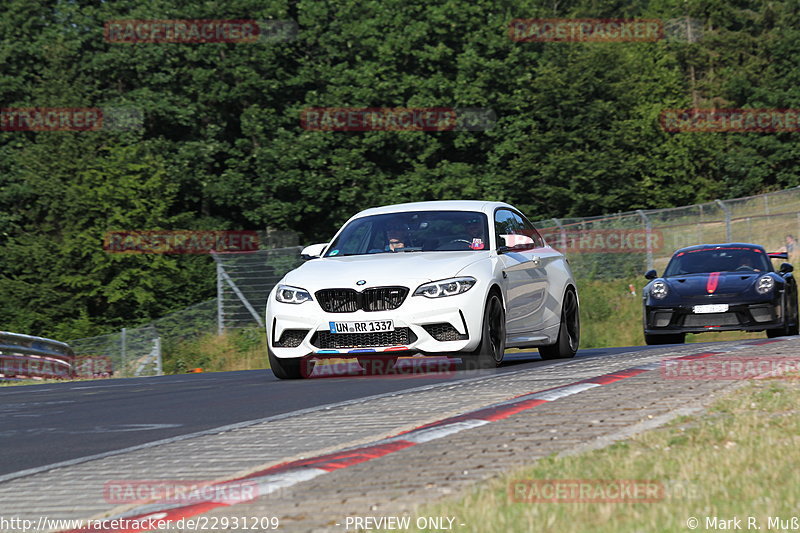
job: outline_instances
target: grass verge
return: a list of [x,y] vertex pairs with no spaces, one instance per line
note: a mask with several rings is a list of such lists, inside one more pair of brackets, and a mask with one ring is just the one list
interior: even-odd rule
[[[770,517],[789,519],[797,516],[797,503],[800,499],[800,485],[796,478],[800,459],[800,383],[797,375],[784,378],[754,381],[716,401],[703,415],[678,419],[663,428],[647,432],[606,448],[575,456],[546,458],[525,469],[511,473],[480,486],[459,500],[430,505],[418,510],[417,516],[448,516],[467,526],[458,529],[491,533],[543,531],[574,532],[684,532],[693,530],[687,524],[692,516],[698,520],[697,532],[734,527],[707,527],[706,518],[741,518],[741,529],[747,529],[747,516],[763,531],[784,529],[770,526]],[[514,480],[579,480],[654,480],[663,487],[663,496],[653,503],[515,503],[509,500]]]
[[222,335],[208,334],[189,339],[170,342],[164,346],[163,361],[163,369],[166,374],[186,373],[198,368],[206,372],[244,370],[269,368],[267,355],[265,334],[261,328],[256,327],[247,329],[226,330]]

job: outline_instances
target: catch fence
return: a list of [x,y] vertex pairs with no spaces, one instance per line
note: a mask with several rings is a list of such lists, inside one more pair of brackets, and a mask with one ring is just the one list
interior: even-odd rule
[[683,207],[653,210],[641,210],[597,217],[550,219],[541,220],[535,223],[549,243],[567,255],[576,277],[590,280],[631,277],[652,269],[662,272],[675,249],[696,244],[709,244],[729,242],[746,242],[763,245],[769,251],[789,251],[792,260],[797,252],[795,239],[800,232],[800,187],[788,190],[729,200],[720,200]]

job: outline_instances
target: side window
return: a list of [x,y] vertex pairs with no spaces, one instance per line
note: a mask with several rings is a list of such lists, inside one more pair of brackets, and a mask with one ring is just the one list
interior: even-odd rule
[[523,217],[522,220],[524,229],[524,233],[532,238],[536,248],[540,248],[545,246],[544,239],[538,231],[533,225],[530,221]]
[[[526,229],[524,221],[518,214],[506,209],[500,209],[495,212],[495,232],[498,246],[505,246],[520,250],[529,249],[540,245],[541,238],[535,230],[530,226],[534,233]],[[538,235],[538,241],[535,239]]]

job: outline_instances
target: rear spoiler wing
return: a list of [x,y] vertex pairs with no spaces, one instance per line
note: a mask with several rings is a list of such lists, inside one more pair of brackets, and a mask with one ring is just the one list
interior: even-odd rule
[[788,252],[769,252],[768,255],[771,259],[783,259],[788,260]]

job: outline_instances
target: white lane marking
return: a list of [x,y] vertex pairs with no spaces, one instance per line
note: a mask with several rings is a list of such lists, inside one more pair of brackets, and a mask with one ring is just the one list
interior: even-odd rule
[[538,399],[548,401],[552,401],[597,387],[601,386],[600,384],[592,383],[581,383],[557,388],[553,390],[530,395],[525,399]]
[[644,371],[655,370],[661,368],[662,364],[661,360],[656,362],[654,362],[642,365],[635,367],[635,369],[640,370],[646,370]]
[[278,490],[289,487],[295,484],[309,480],[329,472],[323,469],[310,467],[304,467],[277,474],[270,474],[246,479],[236,482],[239,483],[246,481],[257,481],[259,488],[257,492],[257,496],[267,495]]
[[485,420],[475,419],[456,422],[432,428],[417,430],[412,430],[412,432],[379,441],[378,444],[385,442],[398,441],[407,441],[417,444],[421,444],[466,430],[491,423]]
[[175,428],[183,426],[181,424],[157,423],[152,423],[150,424],[129,424],[110,426],[96,426],[89,429],[77,431],[66,431],[66,433],[78,434],[85,433],[98,433],[121,432],[133,432]]

